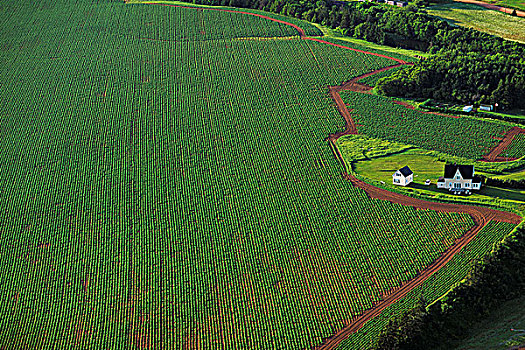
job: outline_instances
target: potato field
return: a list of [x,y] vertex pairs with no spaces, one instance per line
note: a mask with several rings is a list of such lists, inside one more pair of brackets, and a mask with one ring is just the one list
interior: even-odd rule
[[352,106],[359,132],[372,137],[385,139],[414,145],[427,149],[435,150],[464,158],[479,159],[498,144],[503,134],[512,128],[512,126],[497,122],[488,121],[466,117],[458,117],[427,113],[410,109],[397,103],[390,98],[375,95],[365,94],[349,91],[341,94],[344,101]]
[[[0,349],[127,349],[134,348],[197,349],[296,349],[313,347],[430,264],[474,224],[469,215],[422,210],[374,199],[341,177],[344,170],[326,141],[328,134],[342,130],[345,125],[326,88],[396,62],[389,59],[300,39],[295,28],[250,15],[149,5],[134,5],[116,1],[45,0],[34,2],[16,0],[0,3],[0,226]],[[482,123],[469,126],[476,143],[474,150],[461,142],[457,146],[477,157],[494,143],[490,136],[503,132],[505,127]],[[363,112],[376,109],[373,102],[359,105],[360,121],[373,135],[419,141],[407,132],[391,137],[391,129],[365,120]],[[298,21],[308,34],[320,34],[316,28]],[[485,240],[480,252],[490,249],[492,242]],[[447,146],[431,143],[447,153]],[[392,123],[404,120],[399,112]]]

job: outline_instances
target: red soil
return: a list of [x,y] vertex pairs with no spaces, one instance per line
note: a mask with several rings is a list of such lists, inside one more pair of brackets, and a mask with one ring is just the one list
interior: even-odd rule
[[[389,294],[379,303],[348,324],[333,336],[325,340],[317,349],[333,349],[351,334],[360,329],[365,323],[378,315],[386,308],[402,298],[413,289],[420,285],[434,273],[446,264],[458,252],[475,237],[478,232],[491,220],[503,221],[517,224],[521,223],[521,217],[511,213],[494,210],[489,208],[455,204],[430,202],[406,196],[373,186],[345,173],[345,178],[354,185],[364,190],[371,198],[390,201],[404,205],[408,205],[421,209],[427,209],[448,212],[468,213],[473,218],[475,225],[436,260],[424,270],[415,278],[409,281]],[[359,50],[306,36],[303,29],[293,24],[266,16],[242,11],[206,8],[198,8],[198,10],[210,10],[251,15],[287,25],[296,29],[302,39],[314,41],[341,48],[390,59],[398,63],[398,64],[371,72],[355,78],[344,84],[330,87],[330,95],[333,99],[345,121],[345,131],[329,135],[329,139],[333,144],[340,136],[357,133],[356,126],[347,107],[343,102],[339,94],[340,91],[347,90],[365,92],[371,89],[370,87],[359,83],[357,81],[368,76],[408,63],[402,60],[375,53]],[[196,9],[196,7],[162,4],[156,5]],[[343,159],[338,149],[334,147],[337,157],[344,163]],[[185,344],[185,348],[190,348],[189,344]]]
[[[364,190],[371,198],[390,201],[398,204],[412,206],[419,209],[427,209],[445,212],[467,213],[473,218],[475,225],[461,237],[436,260],[414,278],[385,296],[383,300],[351,322],[350,324],[346,325],[333,336],[327,339],[320,345],[315,348],[318,350],[334,349],[351,334],[357,332],[367,322],[378,315],[385,309],[407,295],[410,291],[419,286],[454,257],[460,250],[473,240],[479,231],[491,220],[519,224],[522,218],[515,214],[496,210],[485,207],[481,207],[448,203],[432,202],[410,197],[373,186],[345,172],[344,177],[354,185]],[[338,87],[330,87],[330,94],[336,103],[347,124],[344,132],[330,135],[329,139],[334,145],[339,137],[357,131],[346,105],[338,102],[341,98],[339,92],[345,90],[360,91],[362,85],[356,82],[367,76],[396,67],[391,66],[356,78]],[[501,147],[505,148],[516,134],[525,132],[525,129],[513,128],[521,131],[514,131],[512,136],[507,135],[505,139],[510,138],[507,144]],[[344,166],[344,161],[338,149],[334,147],[336,155]],[[406,103],[398,102],[408,108],[414,108]]]
[[[420,111],[420,113],[425,114],[431,114],[438,115],[446,117],[458,119],[461,116],[456,116],[442,113],[436,112]],[[415,110],[415,107],[412,105],[406,102],[400,101],[394,101],[395,104],[401,105],[409,109],[414,110]]]
[[[473,0],[456,0],[454,1],[472,4],[475,4],[492,10],[504,12],[508,14],[512,13],[513,9],[500,6],[492,4],[489,4],[481,1]],[[516,15],[519,17],[525,17],[525,11],[517,10],[516,11]]]
[[371,198],[385,200],[404,205],[409,205],[421,209],[428,209],[440,211],[451,212],[467,213],[472,216],[475,225],[460,238],[436,260],[414,278],[386,296],[383,300],[361,315],[350,324],[339,331],[333,336],[325,340],[321,345],[316,348],[326,350],[335,348],[345,339],[351,334],[356,332],[367,322],[378,315],[385,309],[407,295],[410,291],[419,286],[448,262],[464,247],[475,238],[477,234],[490,220],[494,220],[512,223],[518,225],[521,221],[521,217],[511,213],[499,211],[484,207],[477,207],[473,206],[430,202],[406,196],[375,187],[358,179],[351,175],[346,175],[346,178],[350,180],[354,185],[366,191]]
[[515,136],[519,134],[525,134],[525,129],[517,127],[513,127],[512,129],[507,132],[505,136],[502,140],[496,147],[491,150],[491,152],[484,156],[482,160],[490,162],[514,160],[518,158],[506,158],[500,155],[511,143]]

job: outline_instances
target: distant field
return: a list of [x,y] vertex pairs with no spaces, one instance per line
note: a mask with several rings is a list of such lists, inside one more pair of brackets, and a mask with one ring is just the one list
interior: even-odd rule
[[523,0],[487,0],[489,1],[485,1],[485,2],[505,7],[517,8],[525,11],[525,1]]
[[444,18],[455,24],[476,29],[477,30],[502,37],[507,39],[525,42],[525,18],[514,17],[504,13],[487,9],[477,5],[461,3],[450,3],[427,8],[428,13],[437,16]]

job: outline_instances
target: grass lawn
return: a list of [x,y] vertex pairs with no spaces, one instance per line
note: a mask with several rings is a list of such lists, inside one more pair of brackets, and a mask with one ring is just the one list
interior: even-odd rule
[[[481,320],[468,330],[468,338],[457,347],[456,350],[472,350],[476,349],[497,350],[502,350],[525,345],[525,311],[525,296],[502,304],[498,309],[493,312],[485,319]],[[510,329],[516,329],[516,332]]]
[[[436,182],[439,177],[443,176],[444,162],[438,160],[427,151],[419,149],[413,149],[405,152],[384,157],[361,161],[355,163],[353,169],[359,174],[373,180],[379,181],[383,181],[388,184],[392,184],[392,174],[397,170],[404,166],[408,165],[414,173],[414,181],[408,187],[399,187],[397,188],[411,192],[417,191],[429,195],[444,197],[457,198],[449,193],[447,189],[437,189]],[[475,193],[468,197],[461,197],[464,199],[480,200],[485,202],[495,200],[501,200],[510,204],[521,206],[525,205],[525,190],[507,189],[485,186],[480,191]],[[429,187],[423,184],[428,178],[433,182]]]
[[477,5],[461,3],[450,3],[427,8],[428,13],[448,20],[452,23],[458,25],[468,27],[497,36],[516,41],[525,42],[525,18],[514,17],[504,13],[487,9]]

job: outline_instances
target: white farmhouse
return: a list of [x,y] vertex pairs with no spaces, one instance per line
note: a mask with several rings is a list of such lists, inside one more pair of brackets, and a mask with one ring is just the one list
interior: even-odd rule
[[393,184],[396,185],[405,186],[412,182],[413,180],[413,173],[408,166],[406,166],[398,170],[392,175],[393,179]]
[[444,176],[439,178],[437,182],[437,188],[445,188],[451,191],[456,193],[469,192],[472,190],[479,190],[481,187],[481,178],[474,175],[474,165],[458,165],[446,164],[444,170]]

